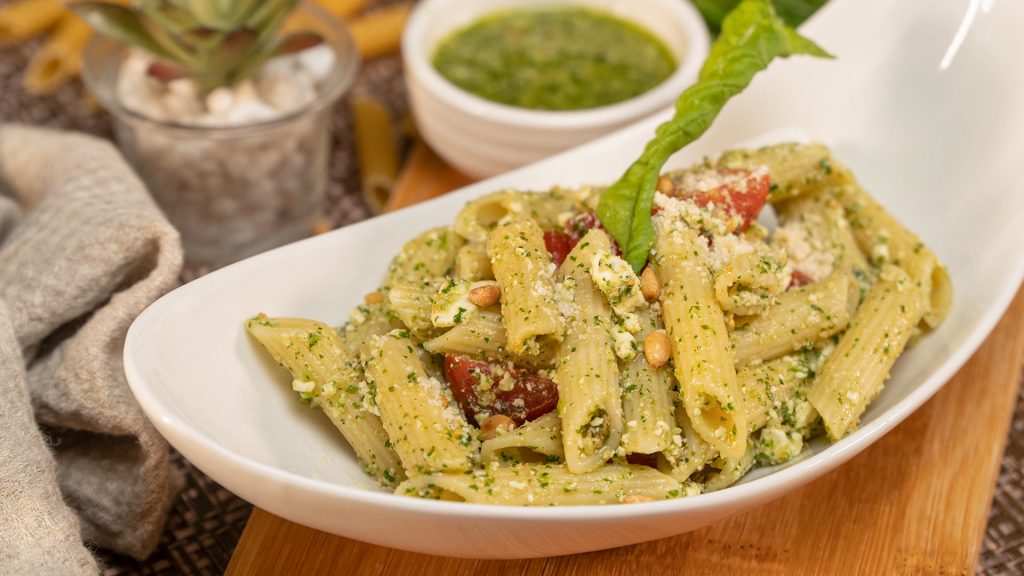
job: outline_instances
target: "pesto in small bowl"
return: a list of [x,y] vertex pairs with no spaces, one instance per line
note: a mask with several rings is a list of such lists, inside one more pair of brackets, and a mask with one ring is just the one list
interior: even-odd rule
[[466,91],[495,102],[523,108],[543,110],[582,110],[614,104],[642,94],[664,81],[676,70],[677,62],[663,42],[644,28],[602,11],[584,8],[541,8],[509,10],[493,13],[456,32],[441,42],[433,56],[433,65],[442,76]]

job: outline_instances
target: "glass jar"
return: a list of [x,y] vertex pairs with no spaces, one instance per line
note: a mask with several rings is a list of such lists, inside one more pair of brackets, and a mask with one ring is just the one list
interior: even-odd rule
[[90,91],[113,116],[114,131],[118,144],[172,224],[179,230],[188,261],[200,264],[224,264],[306,237],[314,231],[328,182],[331,111],[338,98],[351,86],[360,63],[359,53],[347,31],[336,20],[316,7],[303,3],[288,22],[289,30],[316,31],[335,52],[334,66],[321,83],[313,100],[299,109],[274,118],[248,124],[224,126],[175,123],[147,117],[123,105],[117,89],[121,65],[129,50],[124,44],[97,35],[88,44],[83,55],[83,78]]

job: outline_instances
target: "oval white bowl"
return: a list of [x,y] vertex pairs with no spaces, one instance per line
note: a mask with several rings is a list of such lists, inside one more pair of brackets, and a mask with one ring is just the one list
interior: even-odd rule
[[434,201],[269,252],[213,273],[172,292],[148,308],[131,327],[125,346],[125,368],[132,390],[155,425],[190,461],[230,490],[277,515],[319,529],[376,544],[433,554],[469,557],[512,558],[565,554],[625,545],[681,533],[773,499],[837,467],[881,437],[935,393],[980,344],[1007,306],[1024,276],[1024,189],[1019,173],[1024,151],[1024,75],[1007,73],[1024,44],[1016,24],[1024,20],[1024,3],[999,1],[990,11],[977,13],[970,31],[957,40],[965,8],[978,2],[834,0],[803,30],[839,56],[837,61],[797,59],[775,64],[732,104],[706,136],[671,162],[680,166],[759,135],[792,127],[832,146],[837,158],[854,168],[863,184],[931,246],[949,266],[957,292],[948,322],[900,359],[885,390],[864,416],[860,429],[832,446],[817,442],[803,459],[779,470],[758,469],[734,487],[697,497],[635,505],[565,508],[515,508],[420,500],[382,492],[363,475],[350,450],[325,417],[297,401],[286,377],[243,332],[242,320],[256,313],[312,317],[336,324],[382,279],[388,260],[415,231],[449,222],[464,201],[499,188],[543,189],[553,184],[608,183],[622,172],[666,113],[586,146]]
[[[451,165],[471,176],[487,177],[536,161],[601,136],[671,105],[682,90],[694,81],[708,52],[709,38],[704,22],[690,2],[677,0],[645,0],[641,3],[629,0],[481,0],[470,2],[463,0],[424,0],[417,5],[403,34],[402,51],[410,100],[420,135]],[[640,25],[662,39],[680,64],[674,73],[658,86],[638,96],[616,104],[582,111],[544,111],[524,109],[493,102],[464,91],[443,77],[430,62],[439,42],[455,31],[486,15],[500,10],[552,4],[590,7],[603,10]]]

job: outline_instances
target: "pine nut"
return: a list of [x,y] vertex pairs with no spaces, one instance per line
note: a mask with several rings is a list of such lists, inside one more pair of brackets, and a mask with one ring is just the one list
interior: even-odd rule
[[653,302],[658,300],[660,296],[661,290],[660,282],[651,267],[646,267],[643,271],[640,278],[642,294],[648,302]]
[[622,503],[627,504],[643,503],[648,502],[653,502],[654,500],[652,497],[641,494],[630,494],[625,496]]
[[671,355],[671,344],[666,334],[662,331],[656,331],[648,335],[645,339],[643,348],[645,357],[650,366],[657,368],[663,366],[669,359]]
[[479,307],[486,307],[497,303],[500,298],[500,291],[497,285],[490,284],[488,285],[480,286],[470,291],[468,298],[470,302]]
[[481,426],[481,435],[484,440],[492,439],[503,433],[510,431],[515,428],[515,423],[512,419],[504,415],[499,414],[491,416],[485,420]]
[[657,191],[661,193],[666,195],[670,195],[674,193],[675,189],[673,184],[670,178],[662,174],[658,179],[656,187]]
[[372,292],[365,295],[364,298],[365,303],[369,305],[379,304],[384,301],[384,296],[379,292]]

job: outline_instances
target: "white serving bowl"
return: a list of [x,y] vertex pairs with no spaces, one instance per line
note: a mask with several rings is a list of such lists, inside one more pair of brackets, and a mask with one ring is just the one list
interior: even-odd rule
[[[233,492],[272,513],[321,530],[380,545],[433,554],[464,557],[517,558],[566,554],[626,545],[682,533],[781,496],[839,466],[875,442],[931,397],[966,361],[1002,315],[1024,276],[1024,184],[1019,173],[1024,151],[1024,75],[1006,73],[1024,51],[1024,2],[1000,2],[973,17],[973,28],[958,41],[957,31],[968,2],[833,0],[803,30],[839,57],[834,61],[800,58],[776,63],[731,104],[703,138],[671,160],[671,167],[685,165],[741,142],[788,127],[825,142],[870,191],[947,263],[955,288],[955,302],[947,322],[899,359],[883,392],[864,415],[858,430],[835,444],[813,443],[803,458],[783,468],[755,470],[734,487],[693,497],[641,504],[552,508],[518,508],[423,500],[391,494],[373,485],[326,416],[298,402],[287,377],[243,331],[243,320],[256,313],[317,318],[335,325],[382,280],[390,257],[417,231],[450,222],[465,201],[500,188],[543,189],[553,184],[607,183],[616,178],[642,149],[662,115],[556,157],[420,205],[265,253],[200,278],[157,301],[134,322],[125,341],[125,370],[134,395],[159,431],[191,462]],[[971,406],[963,406],[964,426],[971,423]]]
[[[709,37],[703,19],[688,0],[489,0],[424,0],[416,6],[403,35],[402,50],[407,86],[416,122],[421,135],[449,164],[472,177],[489,177],[541,159],[596,138],[669,106],[685,88],[694,82],[709,50]],[[623,102],[582,111],[540,111],[500,104],[469,93],[447,80],[433,67],[431,60],[438,44],[454,32],[495,11],[541,5],[582,6],[603,10],[647,29],[664,42],[679,64],[674,73],[655,88]]]

